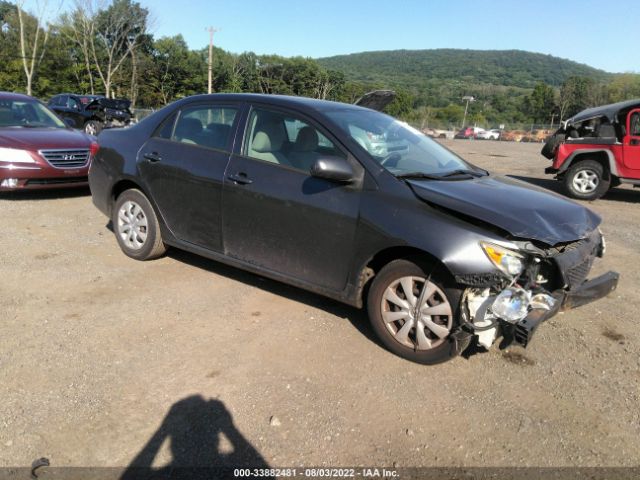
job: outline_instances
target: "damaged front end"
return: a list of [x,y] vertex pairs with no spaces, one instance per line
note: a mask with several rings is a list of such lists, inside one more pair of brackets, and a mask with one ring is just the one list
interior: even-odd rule
[[559,312],[594,301],[605,296],[617,287],[619,275],[612,271],[591,280],[585,280],[596,257],[602,257],[605,251],[605,241],[599,230],[595,230],[583,240],[561,244],[547,249],[537,247],[530,242],[513,242],[514,249],[488,243],[481,243],[482,249],[500,272],[499,276],[480,278],[457,278],[468,285],[463,294],[461,302],[461,328],[453,337],[460,341],[464,337],[475,336],[479,345],[488,349],[498,338],[502,337],[502,347],[515,343],[526,348],[538,326]]

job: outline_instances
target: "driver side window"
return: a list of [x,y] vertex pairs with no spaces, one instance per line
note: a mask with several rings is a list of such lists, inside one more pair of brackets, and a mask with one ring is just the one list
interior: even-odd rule
[[68,102],[67,104],[68,108],[74,109],[77,110],[79,109],[79,103],[76,99],[72,97],[68,97]]
[[279,112],[260,109],[254,109],[251,114],[248,125],[244,154],[249,157],[268,162],[287,166],[308,173],[317,159],[329,156],[335,156],[347,159],[346,155],[330,140],[316,128],[305,121],[292,115]]

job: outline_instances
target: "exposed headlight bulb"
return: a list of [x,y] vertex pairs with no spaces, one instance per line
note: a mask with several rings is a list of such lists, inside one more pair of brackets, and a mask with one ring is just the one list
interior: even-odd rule
[[491,307],[492,312],[501,319],[511,323],[515,323],[523,319],[527,315],[531,298],[530,293],[520,288],[507,288],[498,295]]

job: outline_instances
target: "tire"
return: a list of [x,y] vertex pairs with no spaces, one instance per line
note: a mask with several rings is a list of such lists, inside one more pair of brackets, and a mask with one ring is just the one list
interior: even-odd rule
[[564,134],[555,134],[548,138],[545,144],[542,148],[541,153],[542,155],[550,160],[554,158],[557,148],[561,143],[565,141],[566,135]]
[[595,200],[601,197],[608,191],[611,181],[609,174],[600,162],[593,160],[583,160],[573,164],[567,171],[564,176],[564,184],[567,195],[575,199],[588,200]]
[[[459,325],[459,308],[462,291],[450,280],[435,272],[430,275],[421,266],[407,260],[395,260],[383,267],[373,280],[367,299],[368,314],[373,330],[388,350],[405,359],[422,364],[438,364],[454,358],[468,346],[469,341],[459,343],[453,340],[450,334]],[[424,289],[425,279],[429,282],[428,297],[423,299],[420,320],[415,320],[416,314],[414,310]],[[406,295],[404,284],[412,290],[411,296]],[[429,309],[433,312],[442,312],[428,315],[424,311]],[[419,330],[423,332],[423,336],[418,334]],[[409,321],[411,326],[405,327]]]
[[166,251],[166,247],[162,240],[158,220],[153,208],[147,198],[139,189],[129,189],[120,194],[114,204],[112,216],[112,222],[115,236],[120,247],[126,255],[137,260],[150,260],[162,256]]
[[85,132],[86,133],[90,135],[96,136],[100,133],[103,128],[103,127],[102,123],[96,120],[90,120],[85,123],[83,128]]

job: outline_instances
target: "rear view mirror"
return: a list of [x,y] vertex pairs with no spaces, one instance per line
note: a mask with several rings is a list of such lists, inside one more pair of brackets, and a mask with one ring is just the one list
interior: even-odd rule
[[313,177],[322,178],[331,181],[343,183],[351,183],[356,175],[351,165],[343,158],[332,156],[326,156],[316,160],[310,169],[310,173]]

